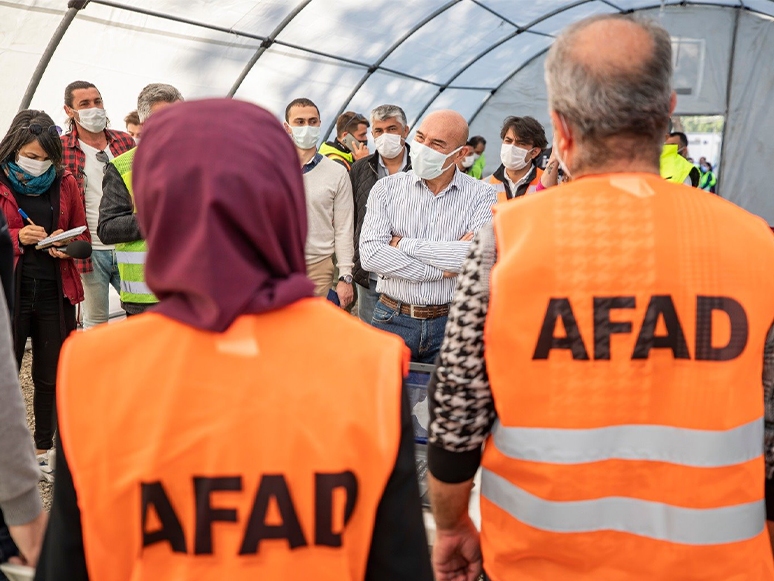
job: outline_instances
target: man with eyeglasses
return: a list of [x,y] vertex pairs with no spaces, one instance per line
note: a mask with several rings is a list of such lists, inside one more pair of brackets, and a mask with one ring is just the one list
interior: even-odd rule
[[136,146],[133,138],[124,132],[107,129],[107,119],[101,94],[94,84],[84,81],[76,81],[66,86],[64,109],[69,119],[70,131],[62,136],[64,164],[75,177],[78,182],[85,208],[87,223],[91,235],[93,251],[91,259],[77,261],[81,275],[85,294],[84,307],[84,327],[89,328],[108,321],[109,312],[109,284],[120,293],[120,279],[114,247],[103,243],[97,235],[100,202],[102,198],[102,182],[107,164],[114,158]]
[[339,116],[336,123],[337,131],[337,136],[335,140],[323,143],[319,150],[322,155],[340,164],[349,172],[355,161],[366,157],[370,155],[367,145],[367,131],[370,126],[369,121],[361,114],[348,111]]

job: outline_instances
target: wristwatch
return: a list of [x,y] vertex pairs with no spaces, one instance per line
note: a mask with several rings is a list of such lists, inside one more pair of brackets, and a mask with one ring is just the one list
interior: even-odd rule
[[344,282],[347,284],[352,284],[353,279],[352,275],[345,275],[338,278],[339,282]]

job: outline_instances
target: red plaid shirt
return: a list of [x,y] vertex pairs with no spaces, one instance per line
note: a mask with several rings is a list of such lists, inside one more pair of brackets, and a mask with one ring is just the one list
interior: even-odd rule
[[[63,163],[70,171],[76,179],[85,211],[86,204],[85,191],[83,186],[85,155],[80,146],[77,131],[77,125],[73,123],[72,130],[61,137],[63,148]],[[106,129],[105,130],[109,148],[114,158],[135,147],[135,141],[128,133]],[[91,259],[75,260],[80,274],[93,272],[93,267]]]

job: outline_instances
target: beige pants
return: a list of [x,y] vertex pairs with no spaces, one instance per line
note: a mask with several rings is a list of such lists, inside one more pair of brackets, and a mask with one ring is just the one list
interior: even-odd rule
[[327,297],[328,292],[332,287],[334,271],[334,264],[331,256],[319,262],[306,265],[307,269],[307,276],[315,284],[314,296],[323,298]]

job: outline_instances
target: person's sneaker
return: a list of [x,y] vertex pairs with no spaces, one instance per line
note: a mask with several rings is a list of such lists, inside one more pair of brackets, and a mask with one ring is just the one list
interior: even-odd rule
[[53,449],[43,453],[39,454],[36,456],[40,473],[40,479],[53,484],[55,469],[55,453]]

